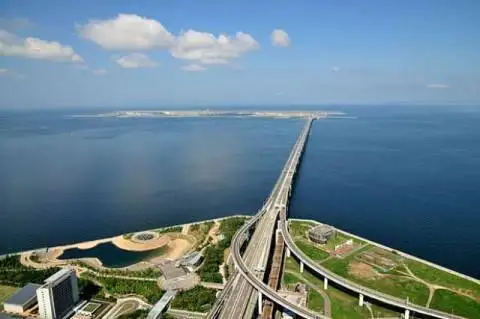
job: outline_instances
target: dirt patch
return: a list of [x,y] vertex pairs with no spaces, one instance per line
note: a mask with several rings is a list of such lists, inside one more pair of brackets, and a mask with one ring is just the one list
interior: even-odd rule
[[218,234],[220,227],[220,223],[217,221],[215,221],[215,223],[211,229],[209,230],[208,235],[206,240],[208,241],[208,238],[211,238],[212,240],[212,244],[217,244],[219,240],[218,239]]
[[168,244],[171,240],[170,235],[163,235],[151,240],[145,241],[134,241],[127,239],[122,236],[118,236],[112,239],[112,243],[116,246],[121,249],[132,251],[144,251],[156,249],[164,246]]
[[176,238],[168,243],[166,252],[162,256],[156,257],[150,260],[151,262],[156,264],[164,262],[166,260],[173,260],[177,259],[181,257],[193,247],[192,242],[186,239],[182,238]]
[[90,242],[85,242],[81,243],[76,246],[78,249],[85,250],[93,248],[99,244],[99,242],[97,241],[88,241]]
[[381,274],[376,271],[373,267],[367,264],[359,262],[351,262],[349,266],[349,274],[350,274],[355,277],[362,279],[374,280],[380,278]]

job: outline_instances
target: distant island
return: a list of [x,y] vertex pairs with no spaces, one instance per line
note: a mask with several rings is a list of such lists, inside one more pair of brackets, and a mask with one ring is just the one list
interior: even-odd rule
[[228,111],[210,110],[134,110],[118,111],[88,115],[75,115],[75,117],[107,117],[130,118],[140,118],[163,117],[252,117],[275,118],[309,118],[318,119],[325,118],[329,116],[342,116],[346,113],[335,111],[252,111],[244,110]]

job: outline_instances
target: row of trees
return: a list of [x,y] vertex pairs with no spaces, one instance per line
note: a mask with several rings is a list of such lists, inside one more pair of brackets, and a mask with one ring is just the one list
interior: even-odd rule
[[179,293],[178,293],[172,302],[171,307],[174,308],[191,311],[198,312],[205,312],[209,310],[212,306],[216,299],[216,291],[212,289],[206,288],[202,286],[197,286],[193,288]]
[[101,284],[104,288],[109,293],[113,295],[126,295],[130,294],[139,295],[145,297],[148,302],[153,304],[159,300],[163,295],[164,291],[160,289],[156,282],[150,281],[145,281],[130,279],[124,279],[109,277],[102,277],[96,276],[90,273],[82,273],[82,278],[88,279]]
[[154,278],[160,277],[162,273],[161,273],[160,269],[156,268],[149,268],[142,270],[130,270],[116,269],[96,268],[84,262],[80,261],[72,261],[71,264],[88,269],[102,275],[115,275],[129,277]]
[[238,229],[244,224],[246,219],[243,217],[234,217],[222,221],[220,227],[220,231],[225,238],[215,245],[211,245],[206,249],[202,268],[200,269],[198,273],[203,281],[209,282],[222,283],[222,277],[219,271],[219,266],[224,262],[224,252],[230,245],[233,237]]
[[35,283],[39,284],[43,283],[45,279],[49,277],[59,270],[61,268],[55,267],[44,269],[37,269],[28,267],[21,264],[19,255],[12,255],[0,260],[0,284],[3,284],[13,286],[20,287],[24,286],[29,283]]

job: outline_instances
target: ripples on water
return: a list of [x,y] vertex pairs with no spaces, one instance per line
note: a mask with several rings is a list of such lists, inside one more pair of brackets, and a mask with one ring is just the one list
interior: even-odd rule
[[[0,253],[35,247],[56,245],[110,236],[125,232],[158,227],[236,213],[254,213],[269,193],[303,124],[300,120],[247,119],[231,118],[120,119],[108,118],[70,118],[66,112],[2,112],[0,119]],[[480,223],[478,190],[480,186],[480,109],[463,107],[342,107],[353,119],[332,119],[317,121],[314,125],[295,190],[290,213],[293,217],[314,218],[480,278],[476,261],[480,260],[480,236],[476,235]]]

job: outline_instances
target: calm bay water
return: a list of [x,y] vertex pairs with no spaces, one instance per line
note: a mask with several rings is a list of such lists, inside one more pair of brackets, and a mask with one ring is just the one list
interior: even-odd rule
[[[0,112],[0,254],[24,249],[64,244],[237,213],[255,213],[269,193],[303,124],[301,120],[245,119],[240,118],[154,119],[75,118],[68,116],[77,112]],[[328,119],[315,122],[295,190],[290,213],[294,217],[316,219],[479,278],[480,240],[477,230],[480,225],[480,169],[480,107],[386,107],[342,107],[353,119]]]
[[146,251],[139,252],[133,251],[127,251],[120,248],[109,242],[107,243],[103,243],[89,249],[82,249],[74,248],[65,250],[63,254],[58,259],[62,259],[95,258],[99,258],[104,266],[111,268],[119,268],[126,267],[131,265],[157,256],[161,256],[164,252],[162,248]]

